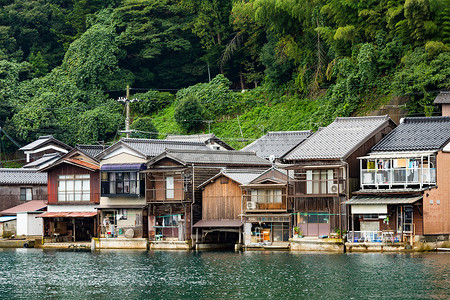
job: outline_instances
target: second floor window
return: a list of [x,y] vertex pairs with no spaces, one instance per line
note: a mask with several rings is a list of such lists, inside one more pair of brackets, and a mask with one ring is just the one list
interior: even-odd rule
[[333,169],[327,169],[323,170],[306,170],[306,188],[307,194],[335,194],[337,191],[337,185],[334,184],[334,180],[335,175]]
[[[140,187],[140,181],[139,176],[137,172],[101,172],[101,189],[102,195],[137,195],[141,194]],[[142,184],[143,187],[143,181]]]
[[169,199],[173,199],[174,197],[174,178],[173,176],[170,176],[166,177],[166,198]]
[[58,176],[58,201],[64,202],[67,201],[90,201],[90,174],[84,174],[82,175],[62,175]]
[[281,203],[282,201],[282,190],[280,189],[269,189],[265,190],[259,189],[257,190],[251,190],[251,199],[253,202],[262,203]]

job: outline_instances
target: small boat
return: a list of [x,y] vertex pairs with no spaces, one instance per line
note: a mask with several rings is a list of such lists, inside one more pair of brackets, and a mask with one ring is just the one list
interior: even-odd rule
[[436,251],[439,251],[450,252],[450,248],[436,248]]

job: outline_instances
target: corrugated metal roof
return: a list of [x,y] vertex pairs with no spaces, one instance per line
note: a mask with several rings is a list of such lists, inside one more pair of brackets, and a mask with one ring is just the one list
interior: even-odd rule
[[404,118],[402,122],[390,133],[370,150],[374,152],[411,151],[420,151],[439,150],[446,145],[450,138],[450,117],[413,117],[409,118]]
[[39,217],[45,218],[48,217],[64,217],[68,218],[85,217],[93,217],[97,215],[97,212],[46,212],[38,216]]
[[312,134],[312,130],[306,130],[304,131],[285,131],[269,132],[265,135],[240,150],[243,151],[253,151],[259,156],[268,159],[272,154],[277,158],[282,157],[302,142]]
[[44,168],[50,165],[60,158],[62,154],[58,153],[52,153],[50,154],[44,154],[44,156],[34,161],[23,166],[23,168],[31,169],[35,169],[39,170]]
[[52,142],[57,144],[61,146],[66,149],[71,149],[73,148],[60,141],[56,139],[51,135],[46,135],[48,136],[41,136],[36,140],[26,145],[19,149],[19,150],[28,151],[36,149],[44,145],[44,144]]
[[240,227],[244,224],[239,220],[201,220],[192,226],[195,228],[206,228],[204,227],[215,228],[234,227]]
[[47,184],[47,173],[41,173],[36,170],[32,169],[25,169],[21,168],[17,169],[11,168],[2,168],[0,171],[0,184],[38,184],[42,185]]
[[440,91],[440,92],[437,96],[434,101],[434,104],[450,104],[450,90],[443,90],[445,91]]
[[212,150],[204,151],[196,150],[166,149],[166,156],[187,164],[214,165],[229,166],[235,165],[244,166],[271,166],[270,162],[258,156],[253,152],[247,152],[231,150],[229,151],[218,151]]
[[10,208],[2,211],[1,210],[0,214],[5,215],[14,215],[20,212],[26,212],[37,211],[43,209],[47,207],[47,204],[42,200],[32,200],[27,202]]
[[353,151],[382,128],[392,122],[388,116],[372,116],[370,117],[360,117],[338,118],[328,126],[318,131],[297,147],[284,158],[287,160],[327,159],[340,159],[348,157]]
[[206,185],[217,178],[221,176],[223,176],[227,177],[241,185],[246,184],[250,182],[258,177],[266,171],[263,170],[253,169],[233,169],[227,170],[229,169],[224,169],[219,173],[201,184],[197,187],[202,187]]
[[367,195],[358,195],[345,202],[345,204],[352,205],[368,205],[391,204],[412,204],[422,199],[424,197],[421,195],[408,196],[396,195],[390,195],[383,196],[379,195],[375,196]]

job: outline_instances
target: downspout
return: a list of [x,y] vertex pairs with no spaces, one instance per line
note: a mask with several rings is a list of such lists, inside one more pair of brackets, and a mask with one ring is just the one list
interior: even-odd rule
[[[346,199],[348,202],[350,193],[349,173],[349,164],[341,158],[340,160],[345,166],[346,172],[344,180],[345,180],[346,192]],[[341,204],[341,200],[339,195],[339,224],[340,234],[340,238],[342,238],[342,224],[341,217],[342,219]]]

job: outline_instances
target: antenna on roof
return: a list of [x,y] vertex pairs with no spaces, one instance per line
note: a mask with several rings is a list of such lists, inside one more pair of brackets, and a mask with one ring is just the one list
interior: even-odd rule
[[269,160],[272,164],[272,168],[274,165],[275,159],[276,159],[274,155],[273,154],[269,156]]

